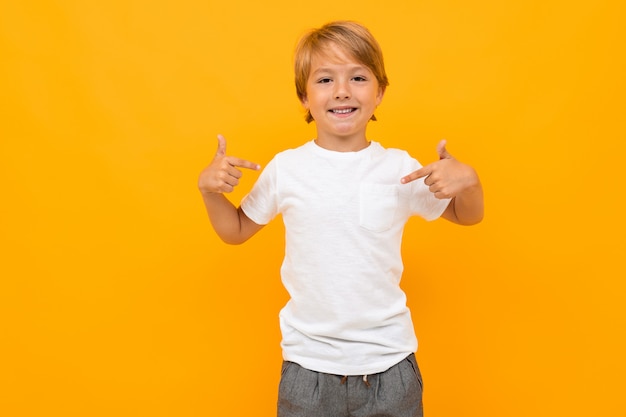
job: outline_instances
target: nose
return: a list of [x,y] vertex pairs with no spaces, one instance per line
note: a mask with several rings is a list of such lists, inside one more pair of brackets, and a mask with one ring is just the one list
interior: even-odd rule
[[347,81],[337,80],[335,83],[335,88],[334,95],[335,99],[340,100],[346,99],[350,98],[351,94],[349,84]]

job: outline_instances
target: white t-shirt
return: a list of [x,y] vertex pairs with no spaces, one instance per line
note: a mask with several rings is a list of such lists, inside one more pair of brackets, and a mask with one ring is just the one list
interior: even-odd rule
[[286,232],[285,255],[281,270],[283,283],[291,298],[280,313],[283,358],[313,371],[342,375],[362,375],[383,372],[417,349],[417,342],[405,295],[399,286],[403,268],[401,256],[401,241],[404,225],[410,216],[418,215],[428,220],[436,219],[443,213],[450,200],[437,200],[420,179],[401,185],[400,178],[420,168],[420,164],[405,151],[384,148],[375,141],[359,152],[336,152],[327,150],[310,141],[300,147],[279,153],[266,167],[251,191],[242,201],[242,209],[249,218],[258,224],[266,224],[278,214],[282,214]]

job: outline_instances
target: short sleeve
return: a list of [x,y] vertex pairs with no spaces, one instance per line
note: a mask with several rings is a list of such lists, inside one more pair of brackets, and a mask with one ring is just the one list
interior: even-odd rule
[[241,205],[242,210],[251,220],[260,225],[264,225],[270,222],[278,213],[278,209],[276,167],[276,162],[274,158],[266,166],[251,190],[242,200]]

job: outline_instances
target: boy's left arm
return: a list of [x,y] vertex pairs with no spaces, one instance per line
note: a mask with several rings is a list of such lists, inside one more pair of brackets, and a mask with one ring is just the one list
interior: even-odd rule
[[445,140],[440,142],[437,148],[440,160],[425,166],[402,178],[400,182],[404,184],[420,178],[424,178],[424,182],[437,199],[443,199],[450,198],[451,200],[442,217],[452,222],[463,225],[471,225],[479,223],[483,218],[484,211],[483,190],[478,175],[472,167],[457,160],[448,153],[445,147]]

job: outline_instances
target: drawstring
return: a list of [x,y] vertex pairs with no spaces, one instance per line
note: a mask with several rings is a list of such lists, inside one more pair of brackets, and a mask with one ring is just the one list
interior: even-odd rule
[[[371,385],[367,379],[368,375],[363,375],[362,379],[365,385],[369,388]],[[341,383],[342,385],[345,384],[348,378],[348,376],[346,375],[341,378]]]

